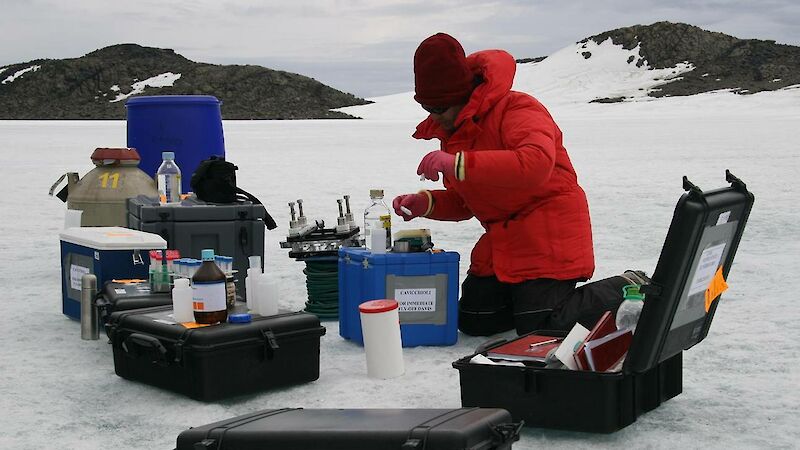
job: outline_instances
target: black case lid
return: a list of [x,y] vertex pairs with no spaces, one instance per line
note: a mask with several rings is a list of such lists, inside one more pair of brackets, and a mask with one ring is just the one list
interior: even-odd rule
[[660,256],[652,278],[652,285],[642,288],[646,295],[644,306],[623,370],[627,372],[643,372],[703,340],[707,334],[719,300],[715,299],[706,313],[705,291],[720,266],[726,280],[755,197],[746,189],[746,185],[726,170],[726,180],[731,183],[730,187],[704,192],[684,178],[684,189],[688,191],[679,200]]

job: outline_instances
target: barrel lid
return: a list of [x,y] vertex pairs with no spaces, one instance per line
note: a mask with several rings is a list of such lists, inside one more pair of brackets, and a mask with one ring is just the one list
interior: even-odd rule
[[168,104],[211,104],[218,105],[221,103],[216,97],[208,95],[161,95],[157,96],[138,96],[129,98],[126,102],[125,106],[149,105]]
[[131,160],[140,161],[140,156],[135,148],[96,148],[91,156],[91,160],[95,161],[112,160]]
[[380,299],[376,300],[373,300],[362,303],[359,306],[359,310],[361,313],[365,313],[369,314],[385,312],[393,310],[398,308],[399,306],[397,301],[392,299]]

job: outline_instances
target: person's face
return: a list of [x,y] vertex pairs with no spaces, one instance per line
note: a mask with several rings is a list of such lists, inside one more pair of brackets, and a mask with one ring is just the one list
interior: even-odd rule
[[452,106],[443,110],[439,109],[427,110],[430,112],[430,116],[434,121],[438,122],[443,129],[448,132],[452,132],[455,131],[455,120],[464,106],[464,104],[461,104]]

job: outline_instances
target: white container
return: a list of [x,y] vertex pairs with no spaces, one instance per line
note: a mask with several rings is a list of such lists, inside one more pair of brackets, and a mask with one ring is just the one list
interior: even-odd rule
[[173,319],[177,322],[181,323],[190,322],[194,322],[194,318],[192,300],[192,288],[191,290],[189,279],[185,278],[179,278],[174,280],[174,287],[172,291],[173,315]]
[[256,313],[262,316],[270,316],[278,314],[278,286],[267,274],[259,274],[251,283],[251,287],[255,286],[256,295],[255,299],[256,305]]
[[368,376],[372,378],[387,379],[398,377],[404,373],[404,366],[399,318],[399,306],[397,300],[385,299],[364,302],[359,305],[362,331],[364,339]]
[[82,216],[83,210],[66,209],[65,212],[64,229],[82,226],[81,225]]
[[248,256],[249,267],[247,270],[245,281],[245,297],[248,311],[255,311],[257,306],[254,301],[257,294],[256,293],[257,286],[254,285],[253,280],[255,280],[256,276],[262,274],[261,261],[261,256]]

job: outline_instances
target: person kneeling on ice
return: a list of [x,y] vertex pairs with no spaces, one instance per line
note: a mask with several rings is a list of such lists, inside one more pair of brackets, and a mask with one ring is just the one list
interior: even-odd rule
[[459,302],[459,329],[466,334],[487,336],[515,328],[518,335],[539,329],[569,330],[577,321],[590,329],[605,311],[617,309],[622,300],[621,287],[627,284],[648,282],[637,273],[630,272],[576,288],[577,282],[588,280],[595,269],[588,204],[562,141],[562,133],[544,106],[530,95],[511,90],[516,68],[514,57],[502,50],[485,50],[466,56],[461,44],[450,35],[439,33],[424,40],[414,54],[415,100],[431,115],[418,125],[413,137],[420,139],[439,139],[442,147],[423,156],[416,173],[436,182],[442,174],[444,189],[401,195],[393,200],[393,210],[406,221],[419,217],[448,221],[460,221],[476,217],[486,229],[472,251],[471,262]]

